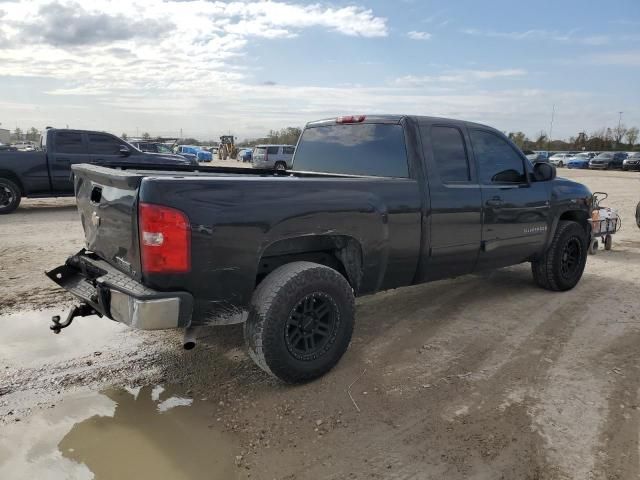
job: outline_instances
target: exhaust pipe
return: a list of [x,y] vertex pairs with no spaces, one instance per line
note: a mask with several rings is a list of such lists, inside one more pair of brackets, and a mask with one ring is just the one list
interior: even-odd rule
[[191,350],[196,346],[197,330],[195,327],[187,327],[185,330],[183,344],[183,348],[186,350]]

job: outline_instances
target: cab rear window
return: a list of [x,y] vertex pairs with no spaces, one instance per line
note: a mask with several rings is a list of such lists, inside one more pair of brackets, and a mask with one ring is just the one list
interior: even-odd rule
[[396,124],[348,124],[344,125],[328,125],[308,128],[304,131],[295,153],[293,169],[302,171],[386,177],[408,178],[409,174],[403,127]]

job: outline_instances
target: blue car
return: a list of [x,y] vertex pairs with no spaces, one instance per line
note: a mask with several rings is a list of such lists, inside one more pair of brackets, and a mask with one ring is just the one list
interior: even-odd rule
[[179,145],[177,149],[176,153],[190,159],[195,159],[199,162],[208,162],[212,161],[212,154],[198,146],[188,145]]
[[238,154],[238,159],[242,161],[243,162],[251,162],[252,160],[252,149],[242,149]]
[[569,158],[566,164],[567,168],[574,169],[589,169],[589,162],[591,158],[588,154],[584,153],[580,153],[570,158]]

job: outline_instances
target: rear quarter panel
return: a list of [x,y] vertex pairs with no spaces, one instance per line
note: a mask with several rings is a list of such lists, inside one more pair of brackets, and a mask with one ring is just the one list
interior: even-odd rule
[[351,237],[359,243],[362,250],[363,277],[360,292],[365,293],[412,283],[415,273],[420,247],[421,213],[420,196],[417,181],[408,179],[258,177],[227,177],[205,178],[145,178],[139,191],[141,201],[171,206],[188,214],[192,231],[192,272],[184,277],[156,276],[145,278],[145,284],[157,289],[186,289],[194,295],[196,321],[245,310],[249,304],[255,285],[259,262],[263,252],[272,244],[281,240],[316,235],[339,235]]

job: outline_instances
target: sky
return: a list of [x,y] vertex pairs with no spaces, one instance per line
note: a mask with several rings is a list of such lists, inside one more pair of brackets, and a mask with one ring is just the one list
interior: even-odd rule
[[94,129],[128,134],[179,135],[211,140],[229,132],[241,138],[264,136],[269,130],[303,125],[308,121],[347,114],[388,113],[442,116],[485,123],[504,131],[522,131],[532,137],[541,131],[549,132],[554,105],[553,139],[618,125],[621,111],[623,124],[640,127],[640,0],[611,0],[605,3],[565,0],[526,2],[495,0],[393,0],[315,1],[95,0],[0,0],[0,128],[63,127]]

